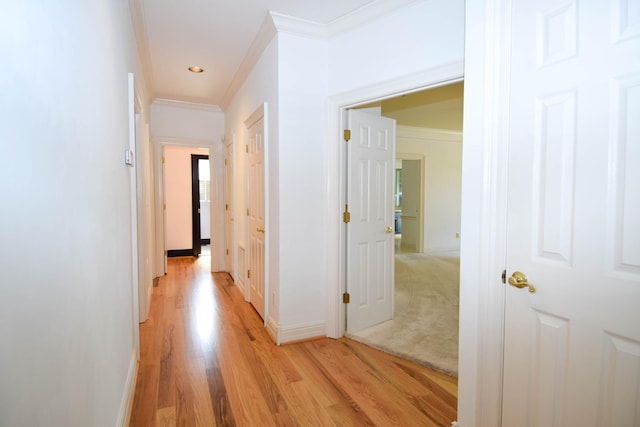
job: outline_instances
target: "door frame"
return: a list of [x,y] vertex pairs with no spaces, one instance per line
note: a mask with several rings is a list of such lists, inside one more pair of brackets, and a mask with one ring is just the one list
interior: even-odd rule
[[[211,159],[215,159],[214,150],[211,143],[200,141],[180,138],[168,137],[153,137],[153,145],[155,152],[155,162],[156,170],[161,172],[156,174],[155,183],[157,197],[155,206],[157,242],[156,247],[156,256],[158,260],[162,260],[161,264],[164,270],[162,274],[167,274],[166,224],[165,198],[166,178],[164,168],[165,146],[188,147],[206,149],[209,151],[210,166],[210,174],[211,182],[214,182],[213,178],[217,170]],[[211,249],[211,271],[215,271],[214,269],[217,249],[212,244]],[[211,186],[212,212],[214,202],[218,198],[214,185]],[[213,212],[211,218],[213,234],[214,217]]]
[[[396,160],[407,161],[418,161],[419,163],[420,174],[419,179],[419,190],[418,202],[420,210],[418,218],[418,235],[416,245],[416,253],[425,253],[424,231],[425,213],[424,187],[425,185],[425,165],[426,163],[424,155],[412,153],[398,153],[396,149]],[[398,132],[397,131],[396,139],[398,139]]]
[[346,232],[340,212],[344,208],[346,176],[343,142],[339,144],[334,141],[343,141],[343,131],[346,123],[346,110],[369,103],[458,82],[463,80],[463,61],[457,61],[420,73],[329,97],[328,104],[329,121],[328,126],[330,141],[328,145],[328,193],[333,196],[329,199],[327,217],[331,219],[328,224],[328,247],[332,249],[333,255],[328,257],[327,273],[329,279],[327,309],[327,337],[338,338],[344,336],[346,328],[346,309],[342,301],[342,295],[346,289]]
[[340,214],[344,197],[344,156],[340,145],[344,120],[343,111],[350,107],[465,80],[461,238],[458,418],[460,425],[500,425],[502,394],[502,367],[504,286],[498,286],[505,259],[506,169],[506,132],[508,124],[508,78],[507,61],[509,0],[470,0],[465,3],[465,61],[457,61],[417,73],[329,97],[328,104],[328,192],[331,196],[327,205],[328,230],[327,243],[332,253],[327,258],[327,337],[341,338],[345,331],[345,309],[341,299],[345,288],[345,236]]
[[[260,119],[263,119],[264,169],[263,183],[264,187],[264,220],[265,224],[264,239],[265,244],[264,253],[264,315],[263,324],[267,328],[269,333],[279,346],[280,344],[276,326],[269,322],[270,317],[270,307],[268,295],[271,293],[270,282],[270,197],[269,192],[270,188],[269,183],[270,170],[269,161],[270,154],[268,129],[268,103],[264,102],[255,111],[248,116],[243,123],[245,134],[245,146],[248,147],[249,141],[249,128]],[[249,215],[245,216],[245,266],[250,266],[250,232]],[[240,272],[246,282],[245,291],[245,300],[250,301],[251,284],[245,272]],[[248,207],[250,194],[249,187],[250,183],[248,179],[245,182],[245,206]],[[247,172],[249,164],[248,152],[245,149],[244,160],[244,168]]]
[[192,240],[193,256],[198,257],[201,253],[202,240],[201,237],[201,219],[199,193],[199,160],[204,159],[209,160],[209,155],[195,154],[191,154],[191,176],[192,210]]

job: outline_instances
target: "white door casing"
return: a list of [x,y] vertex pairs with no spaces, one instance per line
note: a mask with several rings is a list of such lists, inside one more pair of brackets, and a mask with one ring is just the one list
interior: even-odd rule
[[249,249],[249,270],[248,274],[249,292],[249,301],[264,320],[265,317],[265,195],[264,116],[262,116],[248,126],[248,227]]
[[351,139],[347,144],[347,204],[350,214],[350,222],[346,224],[347,270],[346,290],[350,295],[350,301],[347,305],[347,332],[353,333],[392,318],[393,314],[394,240],[395,136],[395,120],[355,110],[348,110],[348,126],[351,131]]
[[507,279],[517,270],[526,274],[536,293],[506,285],[502,426],[640,426],[640,209],[640,73],[640,6],[637,1],[617,0],[611,2],[551,0],[536,1],[518,0],[512,2],[512,22],[507,249]]
[[230,143],[225,146],[224,157],[224,179],[225,205],[224,209],[225,237],[225,269],[233,278],[234,274],[234,219],[233,215],[234,209],[234,194],[233,190],[234,186],[233,172],[234,146],[234,136]]

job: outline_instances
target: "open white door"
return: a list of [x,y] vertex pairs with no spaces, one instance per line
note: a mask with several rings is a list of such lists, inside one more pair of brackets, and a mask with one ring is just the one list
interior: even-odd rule
[[249,269],[248,275],[249,289],[249,300],[261,317],[265,319],[265,213],[264,132],[264,116],[249,125],[248,132],[249,139],[248,148],[248,169],[249,173],[248,182],[248,202]]
[[353,333],[392,318],[393,313],[394,239],[395,138],[395,120],[355,110],[348,110],[348,126],[351,132],[351,139],[347,146],[347,204],[351,220],[346,224],[347,248],[347,292],[350,296],[350,301],[347,305],[347,332]]
[[[640,427],[640,167],[640,7],[637,1],[516,0],[512,2],[512,26],[507,261],[506,280],[525,287],[506,286],[503,410],[502,426],[599,426]],[[525,286],[523,272],[535,289]]]

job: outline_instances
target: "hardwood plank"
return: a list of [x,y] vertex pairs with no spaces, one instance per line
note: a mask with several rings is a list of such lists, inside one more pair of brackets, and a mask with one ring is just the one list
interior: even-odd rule
[[277,347],[268,335],[260,318],[251,305],[246,302],[227,273],[208,273],[208,258],[174,258],[169,260],[169,272],[154,286],[149,319],[140,327],[141,355],[130,425],[135,426],[175,425],[198,426],[363,426],[412,425],[449,427],[456,417],[457,383],[455,379],[347,339],[319,339]]

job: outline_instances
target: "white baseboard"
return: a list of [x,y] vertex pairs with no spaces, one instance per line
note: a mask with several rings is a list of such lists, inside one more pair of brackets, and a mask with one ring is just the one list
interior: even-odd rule
[[326,322],[319,322],[317,323],[311,323],[288,326],[281,326],[278,328],[279,338],[279,342],[278,344],[307,339],[326,336]]
[[137,356],[135,348],[132,353],[131,358],[121,402],[117,423],[117,427],[125,427],[129,425],[130,418],[136,383],[138,365],[137,360]]
[[424,254],[430,254],[443,252],[447,252],[460,251],[460,246],[458,245],[452,245],[450,246],[445,246],[431,247],[425,248]]
[[276,322],[275,322],[273,318],[269,317],[267,321],[267,323],[266,327],[267,331],[276,344],[278,345],[281,343],[278,341],[278,337],[277,335],[278,331],[278,327]]

